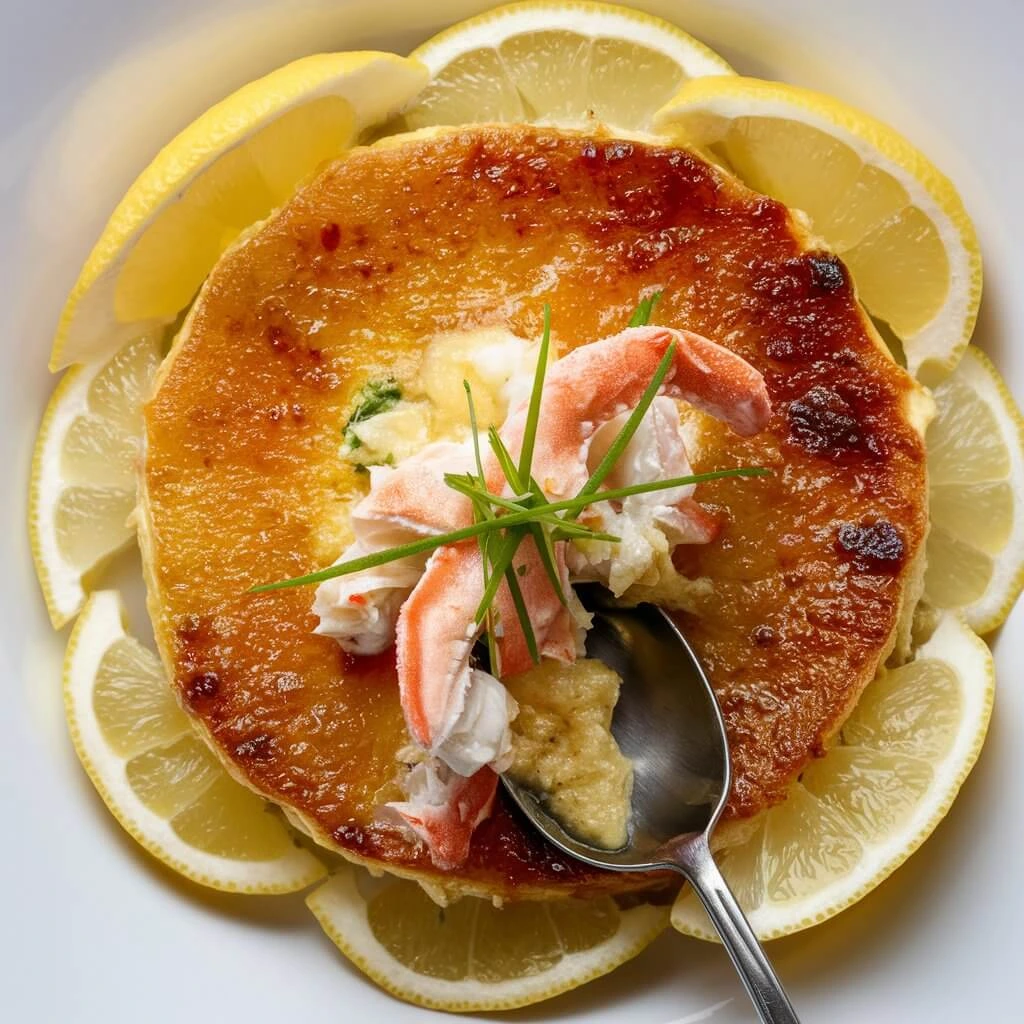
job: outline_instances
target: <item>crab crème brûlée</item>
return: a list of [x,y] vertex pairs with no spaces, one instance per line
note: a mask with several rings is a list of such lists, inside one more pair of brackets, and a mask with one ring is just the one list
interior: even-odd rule
[[[363,653],[342,648],[310,586],[253,594],[251,586],[320,570],[352,547],[367,485],[388,472],[360,464],[360,454],[402,465],[431,446],[460,442],[440,390],[453,385],[464,402],[459,366],[479,389],[485,424],[508,428],[541,331],[544,306],[550,303],[553,349],[591,408],[601,405],[590,370],[572,377],[587,349],[644,339],[660,353],[674,339],[725,351],[764,383],[763,421],[738,431],[735,408],[696,408],[689,392],[657,398],[648,415],[685,440],[694,471],[763,465],[771,476],[702,484],[685,499],[707,531],[674,544],[654,576],[630,573],[617,552],[566,554],[567,572],[580,560],[628,598],[659,600],[673,607],[715,686],[728,726],[735,775],[720,841],[784,797],[803,767],[822,753],[883,661],[905,640],[920,581],[927,516],[923,433],[930,402],[888,353],[860,307],[844,265],[810,238],[801,218],[684,149],[667,144],[522,126],[477,126],[388,139],[343,155],[226,253],[209,277],[160,372],[146,415],[141,534],[157,643],[183,705],[233,774],[275,803],[315,839],[357,860],[416,878],[447,893],[472,892],[508,898],[593,893],[656,884],[659,879],[602,873],[568,860],[534,836],[494,790],[457,865],[440,862],[423,836],[380,810],[409,804],[409,778],[432,756],[428,700],[420,736],[400,690],[389,621]],[[581,701],[598,704],[590,734],[571,740],[616,766],[614,743],[602,744],[616,685],[595,679],[507,682],[524,704],[511,720],[513,751],[476,751],[484,772],[558,732]],[[515,770],[565,787],[566,814],[595,802],[594,780],[524,755]],[[403,397],[389,410],[391,435],[351,421],[363,397],[383,380]],[[520,345],[526,365],[487,381],[489,362],[468,350]],[[641,295],[662,292],[653,328],[620,335]],[[621,833],[622,821],[592,822],[595,837]],[[460,349],[468,361],[435,359],[439,348]],[[454,574],[438,593],[458,595]]]

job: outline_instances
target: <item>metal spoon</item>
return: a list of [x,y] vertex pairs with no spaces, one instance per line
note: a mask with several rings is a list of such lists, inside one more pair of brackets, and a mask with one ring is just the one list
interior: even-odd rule
[[730,760],[724,723],[713,690],[694,652],[667,614],[651,605],[620,609],[609,604],[601,587],[578,587],[580,598],[595,618],[586,643],[587,654],[612,667],[624,680],[611,728],[623,754],[634,763],[630,837],[624,847],[612,851],[596,848],[576,839],[545,811],[543,797],[503,776],[503,782],[517,805],[548,840],[566,853],[590,865],[614,871],[677,870],[689,881],[702,901],[762,1021],[772,1024],[797,1024],[797,1018],[779,980],[712,857],[708,839],[722,811],[730,789]]

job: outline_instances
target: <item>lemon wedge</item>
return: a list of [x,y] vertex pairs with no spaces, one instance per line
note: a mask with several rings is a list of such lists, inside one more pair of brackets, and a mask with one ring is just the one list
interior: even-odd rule
[[50,360],[51,369],[105,357],[152,326],[170,323],[186,307],[223,250],[246,229],[283,203],[300,183],[322,163],[356,141],[364,130],[390,116],[418,92],[427,80],[427,71],[416,61],[385,53],[356,52],[316,55],[298,60],[240,89],[211,108],[176,136],[138,177],[114,211],[74,285],[62,312]]
[[330,880],[307,896],[306,902],[330,938],[350,961],[384,989],[403,1000],[423,1007],[451,1011],[493,1011],[525,1006],[575,988],[614,969],[642,951],[667,925],[668,909],[641,903],[622,910],[612,898],[509,903],[499,910],[486,900],[468,896],[445,908],[438,907],[415,883],[387,876],[374,880],[362,869],[344,865]]
[[124,631],[124,608],[116,591],[99,591],[90,597],[71,634],[64,667],[64,694],[67,719],[77,755],[102,799],[125,830],[160,861],[191,880],[224,891],[266,894],[297,891],[324,877],[324,868],[311,854],[297,846],[282,821],[269,812],[265,802],[229,776],[200,739],[177,704],[157,657]]
[[540,1],[505,5],[460,23],[431,38],[410,55],[428,67],[432,80],[403,119],[408,128],[493,121],[546,123],[581,128],[599,122],[620,130],[643,131],[649,128],[651,116],[688,79],[706,75],[733,75],[732,67],[710,49],[670,23],[635,10],[604,3]]
[[654,116],[656,128],[681,134],[690,144],[706,148],[730,166],[750,186],[808,214],[814,232],[840,255],[851,271],[861,300],[874,316],[887,323],[903,345],[909,371],[927,384],[935,384],[954,368],[969,341],[976,319],[982,284],[981,256],[974,227],[953,184],[922,154],[891,127],[827,95],[786,84],[736,76],[690,81]]
[[984,354],[971,346],[955,372],[935,389],[936,415],[928,429],[927,440],[931,529],[928,537],[924,600],[935,609],[958,609],[975,631],[986,634],[1004,621],[1024,585],[1024,419],[995,367]]
[[129,543],[136,533],[128,521],[136,505],[136,465],[142,433],[142,404],[148,395],[160,357],[158,334],[147,334],[128,344],[106,362],[72,368],[61,381],[48,404],[36,441],[30,484],[29,526],[31,550],[53,628],[60,628],[78,613],[86,595],[86,584],[112,555]]
[[[994,687],[993,662],[987,646],[955,614],[947,613],[911,663],[881,673],[868,687],[841,732],[840,742],[803,772],[784,803],[764,812],[753,835],[743,844],[723,852],[718,863],[760,938],[770,939],[796,932],[832,917],[873,890],[923,843],[947,812],[981,749],[990,717]],[[695,895],[686,888],[672,910],[672,923],[680,932],[710,941],[717,937]]]

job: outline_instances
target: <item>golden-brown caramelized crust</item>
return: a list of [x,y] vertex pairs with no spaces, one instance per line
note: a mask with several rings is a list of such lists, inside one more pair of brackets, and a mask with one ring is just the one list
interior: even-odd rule
[[[312,588],[251,595],[251,585],[308,572],[334,561],[343,545],[346,503],[363,487],[362,478],[337,458],[341,430],[356,390],[370,378],[414,376],[423,340],[436,332],[498,323],[527,338],[539,335],[544,302],[551,302],[554,338],[562,351],[622,329],[644,288],[664,290],[656,321],[702,333],[741,354],[764,373],[775,409],[769,431],[746,440],[709,425],[697,461],[699,469],[756,464],[774,469],[771,478],[704,485],[697,496],[720,512],[726,527],[712,545],[679,550],[679,565],[714,584],[682,624],[704,660],[724,707],[736,768],[728,817],[741,820],[782,799],[791,780],[824,748],[889,650],[926,525],[924,450],[907,412],[915,386],[881,347],[862,314],[843,263],[825,251],[808,251],[803,231],[783,206],[746,188],[682,148],[505,125],[459,130],[356,150],[334,163],[218,264],[200,295],[147,410],[143,537],[158,641],[183,701],[236,772],[262,793],[292,809],[321,837],[350,853],[437,878],[425,853],[373,821],[374,806],[395,796],[396,752],[407,742],[391,655],[349,659],[332,640],[313,635]],[[544,847],[503,804],[478,831],[458,886],[512,896],[637,884],[590,871]]]

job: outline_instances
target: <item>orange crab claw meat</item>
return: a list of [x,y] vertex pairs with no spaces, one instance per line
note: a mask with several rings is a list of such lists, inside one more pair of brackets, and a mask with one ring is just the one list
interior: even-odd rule
[[473,833],[478,825],[491,814],[498,782],[498,775],[489,768],[482,768],[468,778],[451,771],[443,762],[429,759],[413,767],[406,780],[407,801],[387,803],[378,812],[379,819],[411,832],[428,847],[434,865],[443,870],[453,870],[465,862]]

